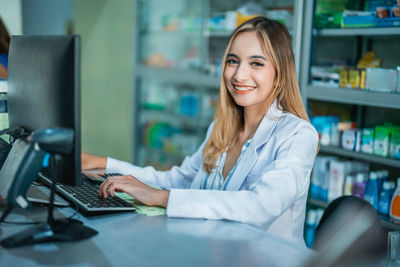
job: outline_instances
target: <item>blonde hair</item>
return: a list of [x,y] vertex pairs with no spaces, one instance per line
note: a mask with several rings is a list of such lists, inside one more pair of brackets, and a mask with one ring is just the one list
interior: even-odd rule
[[[231,35],[223,57],[222,70],[223,74],[225,70],[227,56],[230,51],[233,41],[237,35],[243,32],[256,32],[263,44],[266,53],[276,71],[272,92],[269,97],[269,101],[275,99],[278,108],[285,112],[290,112],[298,117],[310,121],[304,108],[296,76],[294,60],[290,36],[285,26],[279,22],[259,16],[246,21],[237,27]],[[237,133],[244,127],[243,107],[237,105],[228,91],[223,76],[220,82],[220,87],[219,100],[214,119],[215,124],[209,139],[205,145],[203,152],[203,167],[208,173],[215,167],[215,163],[217,159],[237,137]],[[267,102],[272,104],[272,101]]]

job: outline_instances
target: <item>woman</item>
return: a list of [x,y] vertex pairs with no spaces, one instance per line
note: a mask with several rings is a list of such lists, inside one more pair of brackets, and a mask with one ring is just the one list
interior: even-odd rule
[[[83,154],[82,163],[85,168],[106,168],[111,172],[119,172],[125,175],[109,178],[101,185],[99,194],[105,197],[115,191],[124,191],[145,204],[166,207],[168,216],[193,218],[224,219],[255,224],[264,228],[271,233],[292,241],[304,244],[303,231],[307,194],[309,185],[309,178],[318,146],[318,135],[310,123],[303,106],[296,78],[293,55],[290,38],[287,30],[281,23],[262,17],[256,17],[240,25],[231,35],[223,60],[223,76],[221,80],[219,101],[214,122],[210,125],[205,140],[196,153],[185,159],[180,167],[175,166],[165,172],[156,171],[151,167],[141,168],[115,159]],[[160,186],[162,190],[155,189],[147,185]]]

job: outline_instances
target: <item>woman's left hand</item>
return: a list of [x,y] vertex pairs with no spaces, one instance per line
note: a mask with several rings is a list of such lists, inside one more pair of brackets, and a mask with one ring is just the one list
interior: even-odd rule
[[129,175],[124,176],[116,176],[107,178],[100,186],[99,195],[107,198],[109,193],[112,196],[114,196],[114,192],[124,192],[134,197],[134,198],[148,206],[160,206],[166,208],[168,202],[169,192],[168,190],[161,190],[153,188],[143,183],[137,179]]

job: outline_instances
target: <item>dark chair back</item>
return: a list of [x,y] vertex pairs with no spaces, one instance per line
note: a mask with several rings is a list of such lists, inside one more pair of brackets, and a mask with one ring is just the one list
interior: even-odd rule
[[387,248],[387,244],[386,240],[387,234],[382,227],[378,213],[369,202],[361,198],[354,196],[342,196],[331,202],[325,210],[316,230],[314,245],[314,249],[319,252],[314,259],[314,263],[308,266],[374,266],[385,259]]

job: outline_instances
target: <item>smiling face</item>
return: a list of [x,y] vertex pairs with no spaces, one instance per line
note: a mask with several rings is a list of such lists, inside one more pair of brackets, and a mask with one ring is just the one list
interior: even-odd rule
[[262,41],[254,31],[240,33],[236,36],[227,55],[226,61],[226,65],[224,73],[224,79],[227,89],[237,105],[245,107],[254,107],[264,111],[268,106],[268,97],[272,91],[276,72],[272,64],[267,55],[264,51]]

